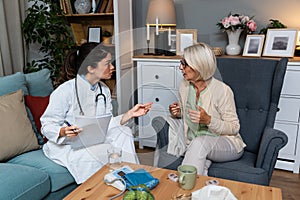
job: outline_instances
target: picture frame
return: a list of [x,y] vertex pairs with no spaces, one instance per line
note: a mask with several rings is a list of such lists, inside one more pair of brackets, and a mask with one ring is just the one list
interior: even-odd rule
[[266,39],[263,52],[263,56],[278,57],[293,57],[294,55],[297,34],[298,30],[296,29],[268,29],[266,37]]
[[87,41],[90,42],[94,42],[101,43],[102,41],[102,27],[100,26],[90,26],[92,27],[88,27],[88,34]]
[[258,57],[260,57],[262,52],[265,36],[266,35],[261,35],[255,34],[253,35],[247,35],[245,43],[243,52],[243,56]]
[[176,29],[176,54],[179,55],[183,55],[183,52],[184,48],[185,48],[192,45],[196,42],[197,42],[197,29]]

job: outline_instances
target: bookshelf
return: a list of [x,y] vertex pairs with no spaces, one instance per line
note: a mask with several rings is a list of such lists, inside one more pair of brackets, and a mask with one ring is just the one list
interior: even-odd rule
[[[115,71],[114,78],[107,83],[111,89],[112,97],[117,99],[118,105],[118,114],[123,113],[133,106],[134,102],[133,103],[134,79],[135,81],[134,72],[134,68],[132,60],[133,54],[132,8],[132,0],[96,0],[96,6],[100,1],[107,2],[105,9],[99,9],[99,12],[83,14],[78,14],[75,12],[74,4],[75,0],[60,0],[61,9],[65,12],[65,16],[71,28],[76,41],[77,45],[81,45],[81,42],[87,39],[88,27],[95,26],[101,26],[102,32],[107,31],[111,33],[113,38],[113,44],[107,44],[112,50],[114,55]],[[65,8],[66,2],[70,2],[68,10]],[[70,7],[72,8],[70,12]]]

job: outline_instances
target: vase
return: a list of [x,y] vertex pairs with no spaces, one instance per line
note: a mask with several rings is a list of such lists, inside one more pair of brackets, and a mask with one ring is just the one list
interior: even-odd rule
[[226,47],[226,53],[229,55],[239,55],[241,51],[241,48],[239,44],[239,39],[240,35],[243,30],[244,29],[238,29],[234,31],[228,30],[226,32],[228,36],[228,45]]
[[76,0],[74,3],[75,11],[76,9],[77,13],[81,14],[85,14],[89,12],[91,8],[91,4],[89,0]]

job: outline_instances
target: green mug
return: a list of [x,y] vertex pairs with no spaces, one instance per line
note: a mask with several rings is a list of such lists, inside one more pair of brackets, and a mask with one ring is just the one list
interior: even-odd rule
[[194,188],[196,182],[197,176],[197,171],[196,167],[189,165],[181,165],[178,167],[178,171],[179,183],[180,187],[185,190],[190,190]]

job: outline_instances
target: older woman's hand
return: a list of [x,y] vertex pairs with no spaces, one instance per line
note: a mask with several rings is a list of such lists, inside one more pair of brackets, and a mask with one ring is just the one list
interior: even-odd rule
[[181,116],[181,112],[179,104],[176,102],[175,102],[170,105],[169,106],[169,111],[173,118],[174,117],[179,117]]
[[190,120],[194,123],[206,124],[206,125],[210,124],[211,118],[210,114],[209,116],[208,114],[202,107],[198,106],[196,106],[198,110],[193,110],[189,109],[189,114]]

